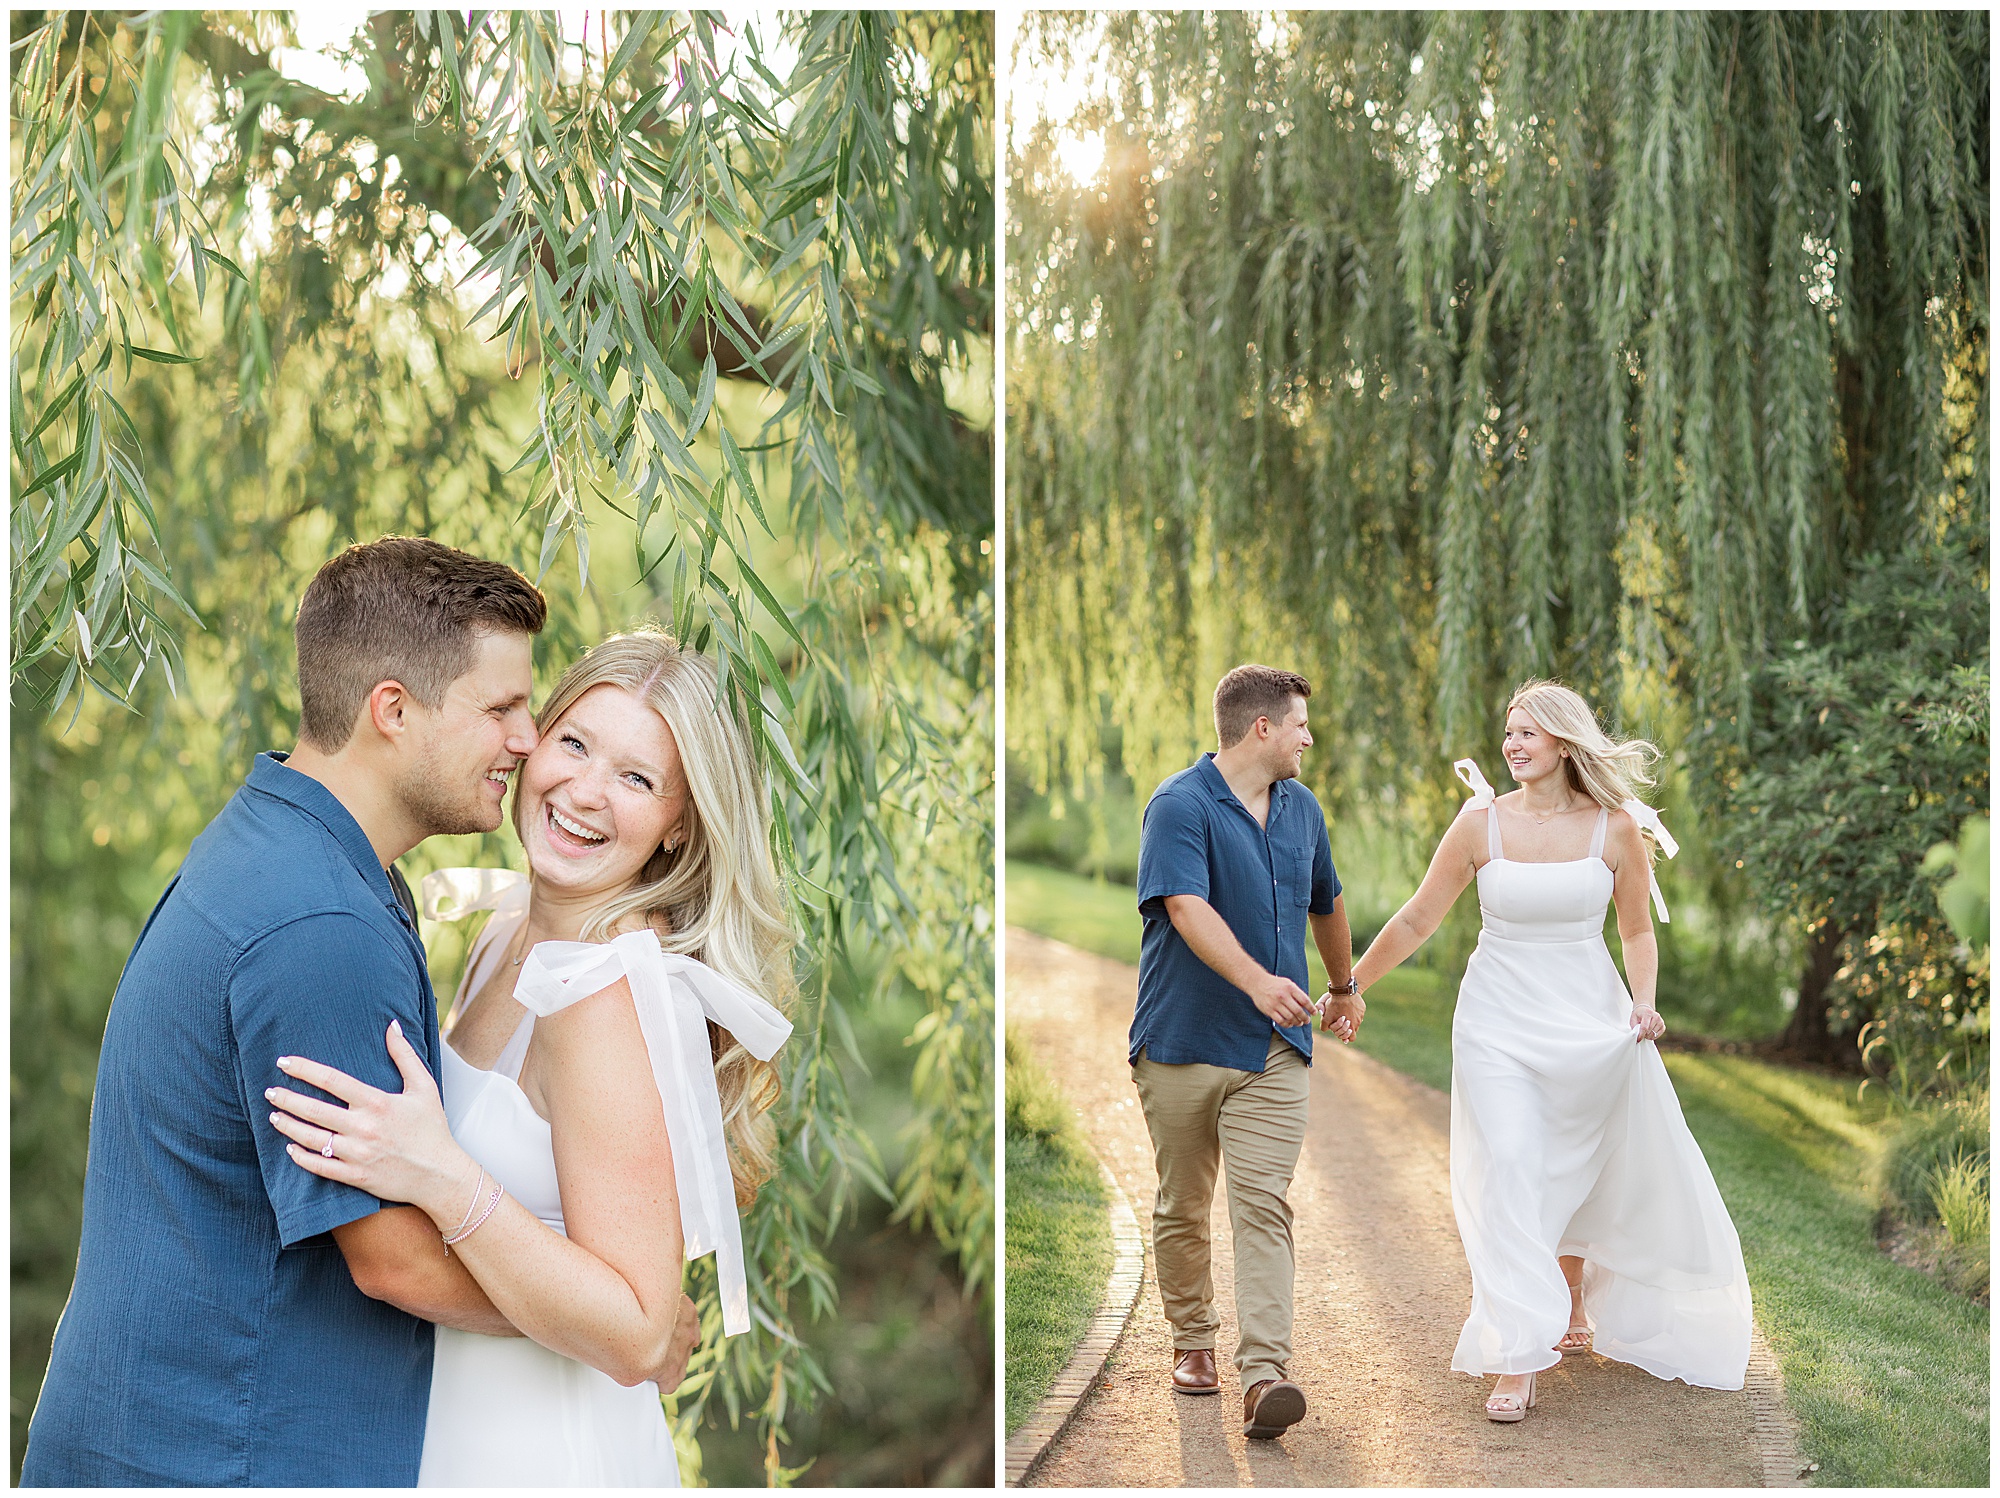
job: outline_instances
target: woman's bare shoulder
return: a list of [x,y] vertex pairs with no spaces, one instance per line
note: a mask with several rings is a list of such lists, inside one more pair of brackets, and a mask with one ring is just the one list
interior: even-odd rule
[[1606,835],[1604,844],[1606,857],[1615,869],[1623,866],[1625,860],[1634,858],[1644,861],[1646,854],[1643,837],[1639,824],[1631,814],[1622,808],[1608,808]]
[[651,929],[663,938],[673,933],[672,921],[665,910],[635,911],[627,912],[620,917],[607,936],[607,940],[636,931]]

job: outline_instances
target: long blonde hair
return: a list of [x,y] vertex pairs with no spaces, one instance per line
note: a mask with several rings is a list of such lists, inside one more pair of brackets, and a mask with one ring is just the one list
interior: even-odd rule
[[[693,957],[789,1014],[797,986],[791,956],[797,941],[772,855],[769,799],[743,723],[723,705],[714,663],[662,631],[644,628],[606,638],[566,670],[538,714],[537,730],[545,735],[576,700],[599,684],[619,686],[654,707],[674,736],[690,796],[675,847],[656,849],[632,885],[593,911],[580,933],[585,941],[599,941],[646,924],[658,929],[664,950]],[[755,1057],[711,1021],[710,1041],[738,1205],[746,1207],[774,1172],[775,1131],[767,1114],[781,1092],[775,1067]],[[519,833],[521,810],[518,796],[513,815]]]
[[1563,761],[1568,786],[1613,811],[1657,783],[1645,767],[1663,756],[1660,748],[1645,739],[1615,740],[1603,731],[1591,707],[1577,692],[1557,682],[1532,679],[1518,688],[1507,703],[1507,713],[1521,707],[1548,733],[1570,751]]

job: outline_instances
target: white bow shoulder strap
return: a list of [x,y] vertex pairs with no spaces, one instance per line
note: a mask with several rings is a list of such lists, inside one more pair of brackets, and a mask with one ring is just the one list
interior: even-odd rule
[[746,1270],[719,1099],[704,1018],[715,1020],[758,1058],[768,1061],[791,1033],[791,1023],[774,1007],[693,958],[663,952],[654,932],[638,930],[602,944],[539,942],[526,958],[513,996],[539,1017],[552,1014],[624,977],[630,986],[671,1141],[686,1256],[691,1259],[715,1252],[725,1334],[736,1335],[750,1328]]
[[[1650,834],[1656,844],[1669,860],[1677,855],[1679,850],[1677,842],[1665,826],[1656,810],[1636,799],[1627,799],[1620,808],[1634,819],[1643,832]],[[1670,924],[1670,916],[1655,873],[1649,867],[1649,882],[1652,902],[1662,924]]]
[[419,885],[419,907],[424,918],[433,921],[454,921],[481,910],[497,909],[509,892],[526,885],[528,877],[513,870],[502,868],[453,868],[436,871],[425,876]]
[[1454,762],[1452,767],[1456,775],[1473,792],[1465,806],[1477,810],[1485,809],[1493,805],[1495,793],[1488,783],[1474,760],[1466,758]]

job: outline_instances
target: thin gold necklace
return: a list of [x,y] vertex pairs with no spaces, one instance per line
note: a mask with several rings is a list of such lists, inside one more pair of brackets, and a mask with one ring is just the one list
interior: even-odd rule
[[1545,826],[1554,816],[1567,813],[1575,809],[1574,805],[1566,801],[1564,805],[1553,810],[1545,817],[1536,817],[1532,809],[1527,807],[1524,796],[1523,810],[1541,826]]

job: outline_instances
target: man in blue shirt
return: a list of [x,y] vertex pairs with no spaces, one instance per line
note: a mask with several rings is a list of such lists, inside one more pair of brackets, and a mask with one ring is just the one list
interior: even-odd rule
[[1273,1438],[1304,1417],[1305,1394],[1286,1377],[1293,1320],[1292,1214],[1286,1198],[1305,1134],[1314,1003],[1308,996],[1304,936],[1310,926],[1332,988],[1319,1011],[1325,1028],[1351,1042],[1365,1009],[1351,982],[1351,936],[1320,806],[1295,777],[1312,738],[1306,723],[1310,684],[1297,673],[1244,664],[1224,676],[1213,697],[1219,750],[1163,781],[1146,805],[1140,847],[1138,904],[1144,919],[1139,989],[1128,1054],[1152,1138],[1160,1183],[1153,1216],[1156,1273],[1177,1350],[1172,1387],[1188,1395],[1220,1392],[1213,1351],[1219,1325],[1209,1268],[1209,1218],[1218,1163],[1226,1170],[1240,1337],[1235,1362],[1244,1390],[1244,1431],[1253,1438]]
[[412,899],[392,861],[430,835],[495,831],[510,774],[537,742],[530,708],[532,639],[546,618],[543,596],[516,571],[424,539],[390,538],[346,550],[320,570],[298,610],[301,739],[291,755],[259,754],[244,785],[196,841],[133,948],[110,1009],[94,1096],[78,1269],[29,1435],[24,1486],[414,1486],[432,1373],[432,1323],[516,1336],[423,1213],[299,1170],[268,1120],[267,1087],[299,1085],[274,1067],[279,1055],[306,1054],[388,1090],[402,1090],[384,1040],[393,1019],[438,1072],[439,1023]]

